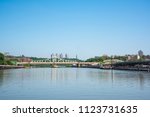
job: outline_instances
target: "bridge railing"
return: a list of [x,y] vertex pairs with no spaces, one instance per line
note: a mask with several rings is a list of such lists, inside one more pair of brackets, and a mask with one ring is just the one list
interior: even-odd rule
[[99,63],[97,62],[84,62],[70,61],[65,61],[59,62],[45,61],[34,61],[30,62],[17,62],[18,65],[29,64],[73,64],[71,65],[75,64],[88,65],[99,65]]

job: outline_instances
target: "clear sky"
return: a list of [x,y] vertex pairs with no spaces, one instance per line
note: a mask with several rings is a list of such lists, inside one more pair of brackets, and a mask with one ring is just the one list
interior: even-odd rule
[[113,55],[136,54],[138,50],[142,49],[145,54],[150,54],[150,0],[0,0],[0,52],[8,52],[14,55],[19,55],[43,57],[50,57],[50,53],[67,53],[71,57],[75,57],[77,53],[79,58],[85,59],[91,57],[103,55],[104,54]]

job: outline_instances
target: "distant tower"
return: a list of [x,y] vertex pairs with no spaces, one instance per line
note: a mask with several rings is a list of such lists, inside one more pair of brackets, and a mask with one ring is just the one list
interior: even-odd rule
[[65,58],[68,58],[68,56],[69,55],[65,54]]
[[60,57],[61,58],[63,58],[63,54],[61,52]]
[[58,58],[58,54],[56,52],[55,58]]
[[51,54],[51,59],[54,58],[54,54]]
[[138,52],[137,59],[141,59],[143,56],[144,55],[142,50],[139,50]]
[[142,50],[139,50],[138,53],[139,56],[142,57],[144,55]]

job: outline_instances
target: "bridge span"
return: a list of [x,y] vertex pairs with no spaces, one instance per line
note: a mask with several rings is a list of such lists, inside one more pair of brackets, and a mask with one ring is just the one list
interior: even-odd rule
[[86,65],[92,65],[90,66],[95,65],[99,65],[99,63],[97,62],[53,62],[39,61],[33,61],[31,62],[17,62],[17,65],[24,65],[28,64],[31,65],[75,65],[79,66]]

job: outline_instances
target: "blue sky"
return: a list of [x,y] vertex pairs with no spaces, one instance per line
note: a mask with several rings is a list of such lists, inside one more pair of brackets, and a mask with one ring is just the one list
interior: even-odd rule
[[150,54],[150,0],[0,0],[0,52],[8,52],[14,55],[21,55],[43,57],[50,57],[50,53],[67,53],[71,57],[75,57],[77,53],[79,58],[85,59],[90,57],[104,55],[102,54],[113,55],[136,54],[138,50],[142,49],[145,54]]

